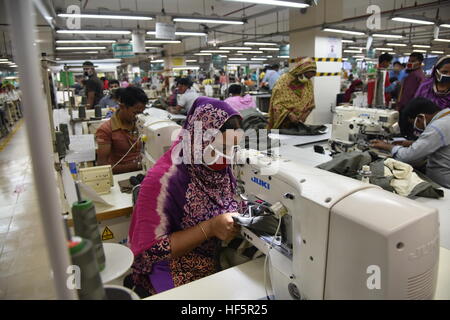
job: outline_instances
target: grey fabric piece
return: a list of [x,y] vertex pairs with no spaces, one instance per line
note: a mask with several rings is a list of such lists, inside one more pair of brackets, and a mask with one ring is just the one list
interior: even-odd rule
[[242,226],[248,227],[250,230],[254,230],[272,235],[276,232],[278,225],[278,219],[273,216],[260,216],[247,218],[242,216],[233,216],[233,220],[238,224]]
[[242,127],[244,131],[251,129],[257,130],[261,129],[265,129],[267,126],[267,119],[255,108],[248,108],[250,109],[245,109],[240,111],[240,113],[243,119],[242,122]]
[[324,134],[328,128],[324,125],[307,125],[303,123],[298,123],[296,127],[287,129],[283,129],[283,128],[279,129],[279,134],[294,135],[304,136],[317,135]]
[[[370,165],[372,175],[370,178],[370,183],[379,186],[388,191],[394,192],[394,189],[391,185],[391,180],[395,178],[392,176],[384,177],[384,159],[372,160],[374,156],[369,152],[356,152],[342,153],[338,154],[330,161],[316,167],[325,170],[342,175],[360,180],[361,178],[358,172],[361,170],[364,165]],[[427,177],[417,171],[413,171],[424,181],[416,186],[414,188],[408,196],[410,198],[414,197],[439,198],[444,197],[444,191],[440,189],[440,186],[433,182]]]

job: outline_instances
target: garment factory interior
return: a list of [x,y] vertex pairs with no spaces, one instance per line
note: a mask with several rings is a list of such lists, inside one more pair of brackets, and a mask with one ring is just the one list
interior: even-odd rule
[[32,0],[26,1],[0,0],[0,300],[450,300],[450,0]]

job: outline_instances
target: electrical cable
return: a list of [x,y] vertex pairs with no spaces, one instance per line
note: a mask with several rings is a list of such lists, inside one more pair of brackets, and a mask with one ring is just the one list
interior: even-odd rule
[[136,140],[131,146],[129,149],[125,154],[125,155],[112,166],[111,170],[115,168],[129,153],[133,148],[139,141],[142,136],[141,133]]
[[[266,277],[267,269],[267,262],[269,259],[269,253],[272,248],[274,240],[278,233],[280,228],[282,220],[280,216],[278,226],[274,236],[273,237],[269,247],[269,249],[266,255],[264,263],[264,286],[266,294],[267,300],[271,300],[268,293],[267,288],[267,275]],[[273,292],[273,289],[272,290]]]

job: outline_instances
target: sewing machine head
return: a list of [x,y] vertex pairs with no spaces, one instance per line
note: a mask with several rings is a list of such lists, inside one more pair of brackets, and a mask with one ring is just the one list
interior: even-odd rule
[[[269,257],[269,272],[275,299],[432,299],[436,287],[439,246],[439,230],[437,210],[425,207],[409,199],[387,192],[376,186],[276,157],[269,157],[255,150],[240,150],[237,156],[238,165],[234,167],[239,192],[249,205],[245,212],[241,214],[242,235]],[[275,238],[274,223],[265,217],[277,220],[275,225],[280,231]],[[252,228],[252,219],[256,221],[257,228]],[[269,221],[264,226],[263,220]]]
[[159,158],[171,147],[172,143],[181,127],[171,120],[152,116],[150,115],[140,114],[138,117],[136,124],[138,130],[144,143],[143,154],[143,169],[147,170],[154,165]]
[[386,139],[399,132],[398,122],[399,116],[398,111],[387,109],[365,108],[349,106],[351,107],[337,107],[333,120],[332,135],[329,143],[336,145],[340,145],[344,151],[352,151],[358,148],[358,145],[366,145],[369,140],[376,139]]

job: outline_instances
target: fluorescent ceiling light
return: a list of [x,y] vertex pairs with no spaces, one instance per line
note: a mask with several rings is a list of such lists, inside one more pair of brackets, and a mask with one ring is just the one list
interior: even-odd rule
[[3,62],[0,62],[0,64],[10,64],[10,62],[5,62],[7,61]]
[[224,50],[250,50],[253,48],[249,47],[219,47],[219,49]]
[[218,55],[220,56],[218,57],[227,58],[227,56],[225,55]]
[[344,58],[341,60],[345,61],[348,61],[348,58]]
[[[206,36],[208,35],[204,32],[182,31],[177,31],[176,30],[175,35],[180,36]],[[148,31],[147,34],[152,35],[156,35],[156,31]]]
[[182,43],[181,42],[180,40],[145,40],[145,43],[163,44]]
[[414,49],[413,52],[415,52],[426,53],[427,51],[428,50]]
[[145,47],[146,50],[157,49],[161,49],[161,47],[148,46],[150,47]]
[[450,42],[450,39],[440,39],[436,38],[435,40],[434,38],[434,41],[445,42]]
[[246,54],[253,53],[263,53],[263,51],[247,50],[245,51],[238,51],[236,52]]
[[420,45],[414,44],[413,47],[422,48],[431,48],[431,46],[429,45]]
[[305,3],[294,2],[292,1],[271,0],[225,0],[228,1],[239,2],[250,3],[254,3],[260,5],[268,5],[279,6],[297,8],[304,8],[309,7],[309,5]]
[[132,31],[120,30],[57,30],[57,33],[64,34],[130,34],[131,32]]
[[361,51],[367,49],[363,47],[357,47],[351,46],[347,48],[350,48],[348,49],[360,50]]
[[117,41],[115,40],[98,40],[92,39],[94,40],[56,40],[56,43],[61,44],[73,44],[90,43],[114,43]]
[[202,50],[199,52],[204,53],[228,53],[231,51],[223,50]]
[[399,39],[404,37],[402,35],[388,34],[372,34],[373,37],[390,38],[392,38]]
[[201,68],[198,66],[186,66],[182,67],[173,67],[172,70],[198,70]]
[[186,63],[190,63],[197,62],[197,60],[185,60]]
[[98,51],[82,51],[78,52],[70,52],[70,54],[97,54],[100,52]]
[[356,55],[352,57],[355,58],[359,58],[363,59],[366,57],[362,55]]
[[394,51],[394,49],[392,48],[374,48],[374,50],[381,51]]
[[430,21],[425,20],[417,19],[402,17],[393,17],[391,20],[399,22],[412,23],[428,25],[432,25],[435,23]]
[[329,32],[339,33],[355,35],[361,35],[359,36],[365,35],[365,33],[356,31],[345,30],[343,29],[326,28],[322,31]]
[[450,28],[450,24],[441,24],[440,27]]
[[440,54],[444,54],[444,51],[431,51],[431,53]]
[[155,60],[149,62],[151,63],[164,63],[164,60],[160,59],[161,60]]
[[408,44],[398,43],[387,43],[388,46],[404,47],[408,46],[406,45]]
[[56,47],[56,50],[102,50],[106,49],[106,47]]
[[213,54],[211,53],[206,53],[202,52],[200,53],[196,53],[193,55],[204,56],[210,56]]
[[354,41],[352,40],[344,39],[340,40],[343,42],[341,43],[354,43]]
[[268,48],[264,47],[262,48],[258,48],[258,50],[269,51],[278,51],[281,49],[277,48]]
[[248,59],[246,58],[228,58],[228,60],[233,61],[245,61]]
[[244,45],[255,46],[278,46],[278,44],[277,43],[267,42],[244,42]]
[[111,19],[132,20],[153,20],[153,18],[151,17],[142,16],[122,15],[114,15],[94,14],[83,14],[85,13],[77,14],[72,14],[62,13],[57,15],[60,17],[67,18],[85,18],[106,19]]
[[6,62],[10,60],[6,59],[0,59],[0,62],[6,61]]
[[[90,60],[91,62],[96,63],[106,63],[119,62],[122,60],[119,58],[115,58],[113,59],[102,59]],[[75,64],[80,63],[80,64],[84,62],[86,60],[60,60],[59,63],[70,64]]]
[[361,51],[357,50],[343,50],[344,53],[361,53]]
[[278,56],[278,58],[289,58],[289,56]]
[[273,58],[273,56],[266,56],[266,58]]
[[174,18],[173,21],[176,22],[183,22],[202,23],[221,24],[236,24],[240,25],[244,24],[244,22],[239,20],[233,20],[209,18]]
[[251,58],[251,60],[256,61],[264,61],[268,59],[264,58]]
[[403,53],[403,55],[408,56],[412,54],[408,52],[409,53]]

